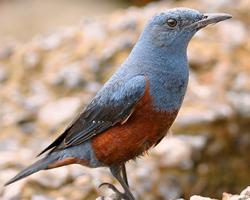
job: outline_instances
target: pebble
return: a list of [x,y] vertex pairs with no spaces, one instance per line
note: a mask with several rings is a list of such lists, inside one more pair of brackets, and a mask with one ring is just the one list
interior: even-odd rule
[[213,102],[213,103],[209,102],[205,103],[205,102],[202,103],[201,101],[197,102],[197,101],[192,104],[194,106],[191,106],[185,107],[181,110],[180,115],[177,116],[176,125],[177,126],[183,127],[192,125],[194,126],[208,124],[212,124],[212,123],[220,120],[224,120],[230,118],[234,115],[234,110],[228,105],[220,103]]
[[240,194],[241,195],[245,195],[250,197],[250,186],[249,186],[243,190]]
[[247,187],[247,188],[242,191],[239,195],[234,195],[224,192],[223,195],[222,200],[250,200],[250,186]]
[[158,146],[158,147],[153,150],[154,153],[161,156],[161,159],[160,159],[158,164],[162,166],[163,167],[185,167],[190,168],[192,165],[192,149],[191,147],[186,141],[179,138],[173,137],[169,137],[161,142]]
[[74,88],[81,86],[83,83],[84,82],[82,73],[81,72],[81,63],[77,62],[76,63],[72,63],[64,67],[61,68],[63,69],[59,71],[57,79],[58,79],[57,82],[62,83],[65,87],[73,89]]
[[221,39],[223,44],[227,45],[228,48],[234,48],[241,45],[245,42],[245,38],[247,37],[247,33],[246,28],[243,23],[239,20],[230,20],[230,22],[221,23],[219,27],[218,25],[219,32],[218,34],[223,36]]
[[5,66],[0,64],[0,83],[6,81],[8,78],[8,73]]
[[158,191],[162,197],[162,198],[167,199],[176,199],[180,197],[181,195],[182,189],[181,189],[179,184],[178,183],[174,178],[170,177],[169,176],[166,180],[161,182],[158,186]]
[[57,33],[56,33],[43,37],[39,37],[37,38],[37,42],[38,42],[40,47],[44,50],[53,50],[57,48],[61,45],[62,41],[62,40],[61,36]]
[[36,194],[38,195],[34,194],[36,195],[32,196],[31,200],[57,200],[54,198],[50,197],[46,195],[40,194]]
[[204,197],[197,195],[195,195],[191,197],[190,200],[216,200],[211,198],[205,197]]
[[39,63],[40,59],[38,54],[34,51],[28,51],[24,56],[24,62],[25,66],[29,69],[28,70],[33,68],[37,66]]
[[61,188],[59,187],[66,183],[69,177],[69,173],[67,169],[67,167],[60,167],[62,168],[58,168],[47,171],[43,171],[35,174],[30,177],[30,179],[34,180],[37,183],[44,187],[49,188]]
[[7,187],[3,189],[3,191],[0,190],[1,192],[0,194],[1,200],[17,200],[21,199],[22,190],[24,186],[23,182],[19,182],[15,184],[15,187]]
[[64,122],[68,120],[73,118],[76,114],[78,110],[80,107],[81,103],[79,99],[75,97],[64,97],[66,98],[62,98],[53,102],[51,102],[43,106],[40,110],[38,114],[38,119],[43,123],[48,125],[52,127],[57,127]]
[[237,113],[239,115],[243,118],[250,118],[250,95],[249,93],[239,92],[228,92],[226,95],[226,96],[228,100],[233,106]]
[[0,49],[0,60],[4,60],[10,58],[10,57],[14,52],[14,47],[12,46],[7,46]]

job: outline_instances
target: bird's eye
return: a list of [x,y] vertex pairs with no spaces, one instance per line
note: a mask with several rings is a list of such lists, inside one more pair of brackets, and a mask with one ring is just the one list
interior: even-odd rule
[[167,22],[168,26],[173,28],[173,27],[177,26],[177,20],[171,18],[167,20]]

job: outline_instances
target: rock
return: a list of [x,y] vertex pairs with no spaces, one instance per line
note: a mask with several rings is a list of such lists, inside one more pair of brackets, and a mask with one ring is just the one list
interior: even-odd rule
[[[68,199],[88,199],[88,197],[93,196],[94,196],[94,192],[92,188],[86,185],[84,185],[77,187],[74,184],[73,188],[72,186],[68,184],[60,188],[59,194],[60,196],[65,198],[65,200]],[[89,198],[92,199],[94,198]]]
[[157,148],[153,150],[156,154],[161,156],[161,159],[159,159],[159,163],[161,166],[168,167],[181,167],[188,168],[192,167],[192,149],[190,145],[183,140],[179,138],[174,137],[170,137],[161,142]]
[[0,65],[0,83],[6,81],[8,78],[8,73],[5,66],[4,65]]
[[250,118],[250,95],[249,93],[237,92],[228,92],[226,96],[228,100],[233,106],[237,113],[237,114],[243,118]]
[[102,87],[99,83],[93,82],[92,83],[88,83],[86,86],[86,90],[89,92],[94,94],[94,93],[98,92],[98,90]]
[[81,73],[81,64],[77,62],[78,63],[73,63],[69,65],[65,66],[67,67],[62,67],[62,70],[58,73],[57,77],[53,77],[56,78],[57,78],[57,82],[62,84],[66,87],[70,88],[74,88],[78,87],[82,85],[84,81],[83,77]]
[[205,103],[206,102],[200,103],[202,102],[195,102],[197,103],[192,106],[187,106],[180,111],[180,115],[178,116],[176,121],[176,125],[181,127],[190,126],[191,124],[194,126],[207,124],[211,124],[217,121],[224,120],[232,117],[234,113],[231,107],[228,105],[223,104],[219,103],[213,103],[209,102]]
[[183,141],[191,146],[194,151],[202,151],[204,149],[208,139],[205,135],[194,135],[196,136],[188,135],[180,135],[176,138],[180,138]]
[[36,195],[32,196],[31,200],[55,200],[55,199],[50,197],[46,195],[38,194],[39,195],[34,194]]
[[0,60],[4,60],[10,58],[10,57],[14,52],[14,48],[11,44],[10,46],[7,46],[0,49]]
[[178,167],[184,169],[188,169],[192,168],[193,164],[193,159],[194,155],[199,155],[201,152],[205,147],[207,141],[206,137],[201,135],[199,136],[184,135],[180,135],[177,137],[169,136],[160,143],[157,148],[155,148],[152,152],[162,157],[159,160],[159,165],[163,167]]
[[181,195],[182,190],[178,182],[175,178],[176,177],[169,176],[166,180],[168,181],[162,181],[159,185],[157,190],[162,198],[167,199],[175,199],[180,197]]
[[21,199],[21,193],[22,195],[21,191],[22,193],[23,183],[21,182],[18,183],[17,184],[16,182],[15,187],[9,187],[4,189],[3,194],[2,196],[0,193],[1,199],[2,200],[16,200]]
[[233,2],[235,1],[231,0],[219,0],[215,2],[212,3],[211,1],[207,0],[204,0],[200,1],[207,5],[210,10],[216,10],[221,7],[223,7],[227,5],[233,6],[234,5]]
[[51,34],[45,37],[38,37],[37,40],[40,46],[43,50],[52,50],[57,48],[61,45],[62,41],[61,35],[57,34],[59,33],[53,33],[55,34]]
[[216,200],[211,198],[205,197],[204,197],[197,195],[195,195],[191,197],[190,200]]
[[247,187],[247,188],[242,191],[239,195],[234,195],[227,193],[224,192],[223,195],[222,200],[250,200],[250,186]]
[[112,195],[108,197],[104,197],[104,196],[96,198],[96,200],[118,200],[118,198],[114,195]]
[[247,73],[241,72],[237,74],[232,85],[232,90],[236,92],[240,92],[249,91],[250,89],[250,80]]
[[23,104],[27,112],[28,111],[29,111],[33,113],[37,113],[41,107],[41,106],[46,105],[44,104],[52,101],[52,96],[51,98],[50,92],[46,86],[43,82],[36,80],[38,81],[33,81],[33,83],[30,87],[30,95],[27,95],[25,99],[22,101],[24,101]]
[[[11,170],[5,169],[5,173],[1,173],[0,182],[1,186],[0,191],[0,196],[1,200],[16,200],[21,199],[23,189],[26,181],[19,182],[15,184],[15,187],[2,187],[2,185],[6,183],[9,179],[9,178],[14,176],[18,172],[15,170]],[[2,172],[2,169],[1,170]]]
[[238,195],[234,195],[226,193],[223,193],[223,195],[222,200],[249,200],[250,199],[250,195],[244,195],[242,194]]
[[38,54],[36,52],[32,51],[29,51],[25,53],[24,56],[24,61],[25,67],[26,65],[28,69],[31,69],[35,67],[39,64],[40,59]]
[[[22,148],[22,150],[20,151],[18,151],[19,146],[16,145],[16,147],[11,147],[15,150],[9,151],[11,150],[5,151],[1,151],[0,154],[1,158],[0,159],[0,170],[1,168],[3,169],[7,167],[5,166],[12,165],[18,165],[19,163],[23,163],[23,162],[28,160],[32,157],[32,153],[27,149]],[[15,145],[14,142],[13,145]]]
[[32,180],[42,186],[48,188],[58,188],[66,183],[69,177],[69,174],[67,168],[56,168],[58,169],[49,170],[51,171],[41,172],[37,173],[32,176],[31,177]]
[[232,50],[236,47],[242,45],[244,42],[247,35],[247,33],[246,29],[244,25],[241,21],[237,20],[232,20],[229,22],[224,23],[219,26],[218,27],[219,34],[223,36],[221,42],[229,48],[232,48]]
[[244,195],[250,197],[250,186],[249,186],[241,192],[240,195]]
[[38,119],[43,123],[48,125],[52,127],[57,127],[62,123],[69,119],[72,119],[76,114],[79,108],[81,103],[79,99],[74,97],[67,97],[60,99],[50,103],[42,107],[38,114]]

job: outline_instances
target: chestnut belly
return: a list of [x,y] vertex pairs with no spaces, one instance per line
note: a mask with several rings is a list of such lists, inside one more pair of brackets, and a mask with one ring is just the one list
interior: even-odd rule
[[99,161],[105,165],[109,165],[122,163],[135,158],[140,155],[158,142],[165,135],[175,119],[179,110],[159,112],[154,111],[150,104],[143,105],[138,105],[134,112],[124,124],[118,124],[104,132],[94,137],[92,141],[92,146],[95,153],[96,157]]

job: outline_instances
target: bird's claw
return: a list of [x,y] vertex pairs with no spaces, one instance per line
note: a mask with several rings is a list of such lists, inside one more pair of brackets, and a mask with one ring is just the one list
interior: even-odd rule
[[106,182],[101,184],[100,183],[99,188],[100,188],[104,186],[106,186],[110,189],[116,194],[117,198],[117,200],[130,200],[130,198],[125,194],[127,193],[123,193],[118,190],[113,184],[107,183]]
[[104,186],[106,186],[110,189],[114,191],[116,193],[121,193],[113,184],[107,183],[106,182],[101,184],[100,183],[99,188],[100,188]]

